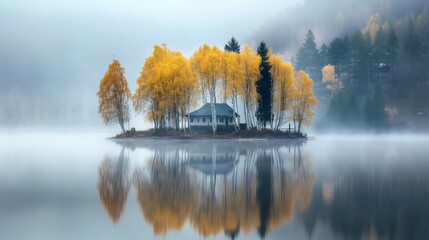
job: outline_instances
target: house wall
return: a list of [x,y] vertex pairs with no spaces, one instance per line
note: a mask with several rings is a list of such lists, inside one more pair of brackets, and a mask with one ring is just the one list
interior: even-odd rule
[[[210,126],[211,128],[211,117],[205,116],[207,117],[191,117],[190,126]],[[229,125],[233,126],[234,125],[233,118],[219,117],[217,117],[217,124],[218,126],[223,125]],[[226,119],[228,120],[228,124],[226,123]]]

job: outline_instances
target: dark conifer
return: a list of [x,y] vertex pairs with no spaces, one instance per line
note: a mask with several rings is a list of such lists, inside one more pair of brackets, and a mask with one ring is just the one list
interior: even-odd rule
[[224,50],[227,51],[233,52],[240,53],[240,45],[237,40],[233,37],[232,37],[230,41],[227,42],[227,44],[225,44]]
[[258,47],[257,52],[261,58],[260,71],[261,78],[256,82],[256,89],[259,96],[258,98],[258,102],[256,114],[256,117],[260,126],[266,127],[267,123],[271,123],[272,115],[272,79],[270,70],[271,66],[269,62],[269,51],[264,42],[261,42]]

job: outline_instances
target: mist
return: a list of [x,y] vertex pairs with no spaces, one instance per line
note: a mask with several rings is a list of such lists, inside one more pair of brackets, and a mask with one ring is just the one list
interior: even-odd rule
[[393,0],[364,0],[360,1],[352,0],[329,0],[325,1],[315,0],[306,0],[302,3],[295,4],[295,7],[285,9],[263,25],[248,38],[254,41],[265,41],[269,46],[273,48],[273,52],[284,55],[285,59],[290,60],[303,42],[308,30],[311,29],[314,33],[316,42],[319,48],[323,43],[328,44],[336,37],[342,37],[347,34],[351,34],[357,29],[363,28],[367,24],[369,17],[378,13],[385,20],[393,23],[411,13],[416,13],[421,11],[427,1],[423,0],[413,0],[409,1]]
[[[88,4],[84,1],[67,1],[59,3],[54,1],[45,0],[35,4],[31,1],[5,2],[0,3],[0,27],[2,34],[0,41],[0,127],[86,127],[105,128],[97,111],[98,100],[96,96],[99,82],[113,58],[117,57],[125,68],[128,82],[132,93],[136,88],[136,80],[146,57],[150,55],[153,45],[165,43],[172,49],[182,51],[187,57],[202,44],[206,43],[222,47],[233,35],[242,45],[249,44],[254,47],[261,41],[265,41],[274,53],[282,54],[285,60],[290,60],[296,52],[309,29],[313,30],[319,48],[322,43],[327,43],[336,37],[341,37],[363,27],[371,16],[378,12],[386,21],[393,21],[404,17],[411,12],[419,12],[427,1],[421,0],[406,1],[396,0],[359,1],[349,0],[336,1],[332,0],[276,1],[267,2],[259,0],[230,2],[226,1],[216,2],[185,0],[175,2],[163,1],[152,3],[131,0],[118,2],[114,1],[92,1]],[[146,121],[144,116],[133,113],[130,126],[141,128],[150,128],[151,124]],[[316,118],[324,113],[323,106],[316,114]]]
[[[227,2],[203,2],[191,0],[175,1],[144,2],[131,0],[118,2],[114,1],[70,1],[60,2],[45,0],[35,4],[31,1],[5,2],[0,3],[0,27],[2,34],[0,41],[0,126],[71,126],[104,127],[97,111],[98,100],[96,96],[99,82],[113,58],[118,58],[126,70],[126,76],[132,92],[135,90],[137,78],[144,61],[150,54],[154,45],[165,43],[172,49],[179,50],[188,56],[201,45],[205,43],[222,46],[234,35],[237,39],[243,39],[270,17],[257,18],[252,17],[260,10],[260,0]],[[142,116],[133,116],[131,124],[144,127],[149,127]],[[292,4],[274,0],[268,8],[275,6],[280,10]],[[237,9],[241,9],[240,18],[236,19]]]

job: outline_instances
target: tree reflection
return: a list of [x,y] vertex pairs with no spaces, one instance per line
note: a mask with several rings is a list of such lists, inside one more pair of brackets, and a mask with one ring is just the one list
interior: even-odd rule
[[128,158],[124,157],[124,147],[122,147],[121,151],[117,160],[113,160],[110,156],[107,156],[106,155],[99,168],[99,177],[98,188],[100,199],[113,222],[116,223],[119,219],[123,210],[128,194],[130,185],[128,179]]
[[427,166],[419,166],[411,171],[404,169],[388,169],[377,166],[372,169],[346,170],[328,182],[322,182],[315,187],[314,198],[306,212],[301,216],[309,236],[311,238],[317,222],[322,221],[329,224],[330,228],[343,239],[429,239],[429,209],[427,208],[429,183],[426,170]]
[[136,169],[134,176],[134,184],[137,190],[137,200],[145,220],[152,224],[155,234],[164,234],[171,229],[181,229],[185,222],[192,214],[196,200],[196,183],[183,161],[183,152],[176,148],[168,151],[164,149],[156,150],[153,156],[149,161],[147,168]]
[[145,220],[151,224],[156,235],[165,234],[170,230],[180,230],[185,223],[189,223],[201,236],[206,237],[223,233],[229,238],[234,239],[241,233],[247,234],[256,230],[263,239],[271,230],[283,224],[293,217],[295,209],[305,210],[312,197],[312,189],[313,179],[309,155],[301,154],[300,145],[285,146],[281,144],[265,145],[256,143],[218,142],[213,141],[200,144],[182,144],[153,147],[153,155],[147,160],[147,165],[136,168],[133,177],[133,182],[137,192],[137,200]]

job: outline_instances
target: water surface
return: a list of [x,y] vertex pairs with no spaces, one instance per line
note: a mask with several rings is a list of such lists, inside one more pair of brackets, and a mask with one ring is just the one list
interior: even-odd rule
[[105,138],[113,133],[87,131],[51,132],[4,131],[0,133],[0,239],[205,239],[337,239],[429,239],[429,161],[427,157],[428,136],[367,136],[319,137],[306,143],[275,140],[180,141],[176,140],[113,141]]

